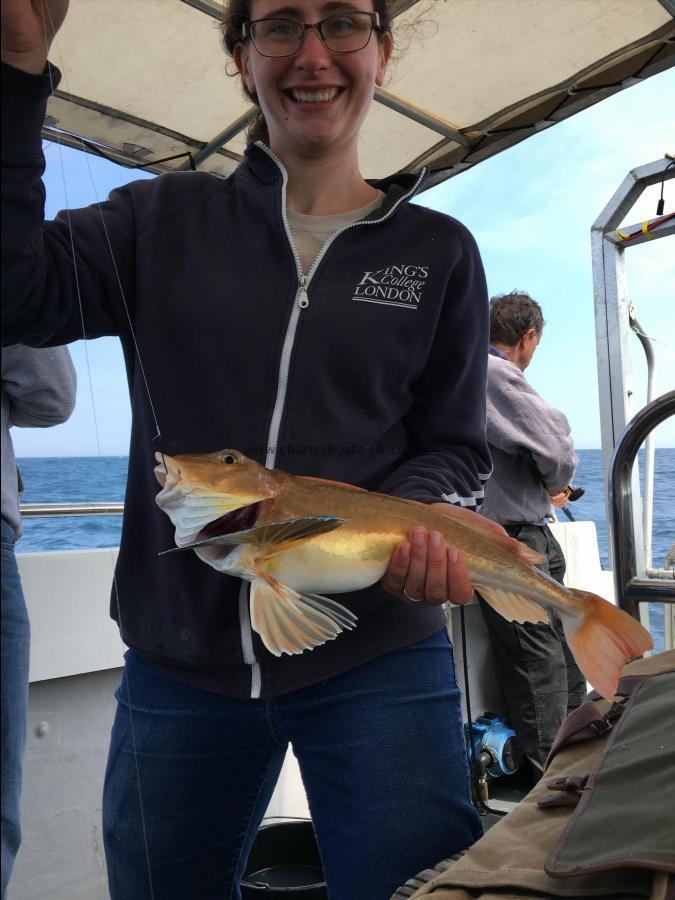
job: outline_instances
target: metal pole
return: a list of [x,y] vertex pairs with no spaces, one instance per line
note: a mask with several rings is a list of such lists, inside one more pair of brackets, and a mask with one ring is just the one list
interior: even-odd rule
[[422,108],[414,105],[380,88],[375,88],[374,99],[381,104],[430,129],[444,136],[465,147],[470,148],[474,142],[471,137],[461,131],[450,123]]
[[[214,154],[245,128],[257,113],[257,107],[251,107],[211,140],[200,150],[193,155],[192,160],[195,168],[208,157]],[[191,168],[190,160],[187,160],[178,167],[179,170],[187,170]]]
[[[652,567],[653,559],[652,539],[653,521],[653,498],[655,454],[654,435],[651,431],[645,441],[645,460],[644,479],[643,514],[644,565],[646,570]],[[634,314],[634,308],[632,303],[629,310],[631,328],[636,334],[644,349],[648,368],[647,404],[651,403],[655,394],[655,357],[651,339],[647,336]]]

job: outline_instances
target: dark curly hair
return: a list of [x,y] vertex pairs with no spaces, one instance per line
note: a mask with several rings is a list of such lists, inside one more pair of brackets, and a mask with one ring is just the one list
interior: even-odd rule
[[514,347],[531,327],[540,337],[545,323],[540,305],[524,291],[515,290],[507,294],[493,296],[490,301],[490,343],[498,343],[510,347]]
[[[242,25],[250,18],[250,0],[227,0],[224,5],[224,9],[220,24],[222,43],[229,56],[233,57],[234,49],[241,40]],[[258,113],[249,126],[247,133],[247,143],[251,144],[259,140],[269,145],[269,135],[267,127],[262,111],[258,108]],[[380,19],[381,31],[375,32],[379,41],[382,41],[382,34],[391,30],[392,21],[391,10],[391,0],[373,0],[373,10],[379,14]],[[249,91],[242,79],[243,90],[248,99],[259,107],[257,95]]]

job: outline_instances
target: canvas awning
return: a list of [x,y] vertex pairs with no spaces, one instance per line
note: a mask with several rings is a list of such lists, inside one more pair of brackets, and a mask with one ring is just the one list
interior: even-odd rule
[[[395,36],[400,52],[364,126],[361,141],[361,168],[367,177],[430,166],[435,184],[620,90],[675,64],[675,0],[394,0]],[[251,107],[228,69],[215,20],[221,4],[212,0],[71,0],[71,9],[50,55],[65,77],[49,104],[44,136],[53,138],[56,131],[77,135],[102,147],[120,162],[145,164],[190,151],[200,169],[227,175],[234,169],[244,148],[244,134]],[[149,168],[159,171],[190,165],[184,156]],[[79,140],[65,136],[66,143],[81,148]]]

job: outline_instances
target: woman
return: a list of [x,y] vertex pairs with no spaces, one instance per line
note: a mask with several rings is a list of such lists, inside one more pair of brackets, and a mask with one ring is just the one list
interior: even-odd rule
[[[277,658],[267,653],[250,627],[247,590],[185,554],[157,555],[172,544],[171,524],[154,505],[153,451],[198,452],[229,446],[286,471],[331,478],[429,503],[475,505],[490,466],[485,439],[486,291],[479,255],[470,234],[455,220],[409,203],[426,177],[395,177],[379,184],[366,183],[358,169],[357,138],[376,84],[382,84],[392,47],[387,5],[379,0],[255,0],[229,4],[223,34],[248,94],[260,105],[265,143],[249,146],[245,160],[227,181],[202,173],[172,174],[117,190],[104,205],[42,222],[40,123],[59,72],[47,65],[40,5],[3,5],[3,198],[11,227],[4,253],[4,340],[57,344],[82,338],[81,305],[88,336],[119,334],[126,354],[133,418],[125,517],[111,610],[129,647],[106,775],[103,816],[110,887],[113,900],[236,897],[250,847],[278,777],[288,742],[300,762],[332,900],[382,900],[416,871],[469,845],[481,832],[471,805],[459,702],[441,602],[466,602],[471,595],[466,569],[454,550],[418,527],[397,550],[381,585],[339,599],[359,616],[358,628],[310,652]],[[48,40],[63,20],[66,4],[52,0]],[[73,275],[71,228],[78,278]]]

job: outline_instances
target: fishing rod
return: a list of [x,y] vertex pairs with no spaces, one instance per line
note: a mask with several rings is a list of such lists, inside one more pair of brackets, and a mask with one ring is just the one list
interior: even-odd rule
[[[582,487],[575,487],[569,486],[564,489],[568,502],[574,502],[581,498],[585,493],[585,489]],[[560,508],[569,521],[576,522],[576,519],[566,504]]]

